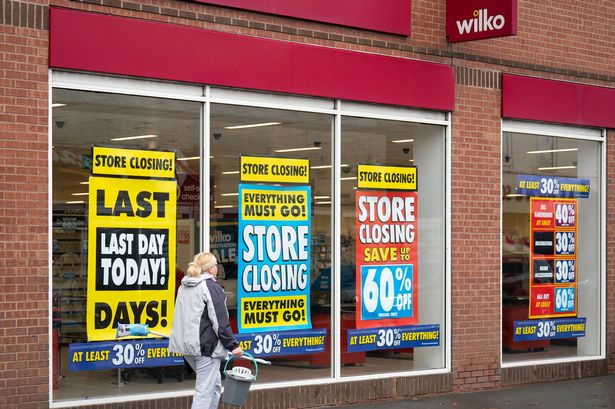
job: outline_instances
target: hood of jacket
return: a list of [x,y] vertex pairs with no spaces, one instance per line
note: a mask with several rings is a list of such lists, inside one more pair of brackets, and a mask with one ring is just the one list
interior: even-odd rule
[[184,285],[188,287],[192,287],[196,286],[203,281],[210,278],[215,280],[215,279],[211,274],[207,273],[203,273],[198,277],[184,276],[182,280],[181,279],[181,284]]
[[168,349],[172,352],[195,356],[210,356],[214,358],[226,357],[227,351],[233,350],[239,345],[233,335],[226,308],[224,290],[215,281],[215,277],[208,273],[204,273],[197,277],[185,276],[178,291]]

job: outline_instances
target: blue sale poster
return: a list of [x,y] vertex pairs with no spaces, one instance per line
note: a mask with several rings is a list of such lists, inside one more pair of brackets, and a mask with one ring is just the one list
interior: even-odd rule
[[250,184],[239,184],[239,207],[238,281],[238,333],[274,331],[311,328],[310,309],[310,260],[311,190],[310,186],[273,186]]

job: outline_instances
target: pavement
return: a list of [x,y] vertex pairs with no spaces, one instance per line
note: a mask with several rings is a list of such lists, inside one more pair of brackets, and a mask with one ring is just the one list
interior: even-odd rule
[[514,409],[521,408],[544,409],[578,409],[615,408],[615,375],[605,376],[571,380],[532,384],[499,389],[473,392],[455,393],[425,397],[418,397],[402,400],[374,401],[342,406],[335,406],[335,409],[347,408],[352,409],[472,409]]

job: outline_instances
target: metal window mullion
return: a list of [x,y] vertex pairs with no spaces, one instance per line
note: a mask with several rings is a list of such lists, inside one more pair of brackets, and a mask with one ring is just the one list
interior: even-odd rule
[[210,191],[211,187],[209,182],[210,178],[210,115],[211,111],[210,102],[210,86],[205,86],[205,102],[201,110],[202,114],[201,121],[201,135],[200,139],[201,149],[201,175],[200,188],[201,192],[200,199],[200,217],[201,221],[200,238],[200,248],[204,251],[210,251],[209,237],[210,225]]
[[217,104],[246,107],[250,107],[270,109],[279,109],[287,111],[305,112],[309,113],[324,114],[330,115],[335,114],[335,110],[331,109],[307,107],[295,105],[286,105],[279,103],[264,102],[254,101],[234,100],[215,98],[211,98],[209,102]]
[[337,382],[341,379],[341,276],[341,240],[340,236],[341,232],[341,183],[340,179],[341,149],[341,101],[336,101],[336,112],[333,125],[334,130],[333,134],[332,165],[333,172],[332,185],[333,208],[332,227],[333,252],[332,256],[333,288],[332,300],[333,312],[332,334],[333,333],[331,350],[334,351],[333,368],[333,376]]
[[[500,175],[500,186],[504,186],[503,169],[502,161],[504,149],[504,144],[505,124],[503,119],[500,119],[500,160],[499,158],[500,165],[499,169]],[[499,350],[500,360],[500,365],[504,364],[503,343],[503,333],[502,329],[503,323],[503,303],[500,303],[500,314],[499,318],[500,322],[499,334],[500,346]],[[503,224],[504,212],[502,200],[499,200],[499,237],[503,237]],[[502,300],[503,294],[502,286],[503,282],[503,263],[500,263],[499,284],[499,299]],[[502,248],[502,239],[500,239],[499,252],[499,259],[502,260],[503,249]]]
[[607,165],[607,141],[608,141],[606,129],[602,129],[601,133],[603,141],[600,143],[602,160],[600,165],[601,189],[600,233],[601,241],[600,285],[600,293],[601,297],[600,304],[600,310],[601,314],[600,321],[601,325],[600,332],[600,357],[604,359],[607,355],[606,349],[607,345],[606,336],[607,321],[606,320],[607,310],[606,271],[607,231],[606,226],[607,222],[606,218],[607,206],[607,173],[606,169]]
[[447,124],[445,130],[445,225],[445,285],[445,326],[446,330],[445,343],[445,367],[448,371],[452,371],[452,268],[452,113],[447,113]]
[[55,88],[98,92],[136,96],[150,97],[202,102],[205,99],[200,91],[201,96],[196,95],[197,85],[192,85],[172,83],[167,83],[151,80],[132,78],[123,78],[105,75],[90,74],[64,71],[60,70],[49,70],[57,75],[50,79],[50,84]]
[[429,118],[424,118],[416,116],[390,115],[379,113],[373,114],[375,113],[361,112],[348,111],[341,114],[346,117],[363,118],[376,119],[392,121],[427,124],[434,125],[440,125],[444,126],[448,125],[448,120],[441,120]]
[[49,380],[48,385],[49,389],[49,405],[53,404],[54,395],[53,384],[53,361],[54,361],[52,344],[53,340],[53,246],[53,175],[53,157],[52,153],[53,139],[52,132],[53,128],[52,124],[53,118],[51,104],[52,106],[53,98],[52,78],[53,72],[50,68],[48,72],[49,77],[48,86],[48,147],[47,151],[48,167],[48,184],[47,188],[48,194],[48,242],[48,309],[48,350],[48,361],[50,364],[48,367]]
[[536,135],[581,140],[600,141],[604,140],[604,134],[593,128],[587,127],[582,127],[571,125],[563,125],[541,122],[531,122],[519,120],[511,120],[503,119],[501,127],[503,133],[515,133]]

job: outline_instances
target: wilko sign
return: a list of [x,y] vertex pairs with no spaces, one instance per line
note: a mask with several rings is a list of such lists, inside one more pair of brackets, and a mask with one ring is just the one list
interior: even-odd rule
[[517,0],[477,0],[469,1],[447,0],[447,14],[446,27],[447,37],[449,42],[461,42],[489,38],[507,36],[516,34],[517,26]]

